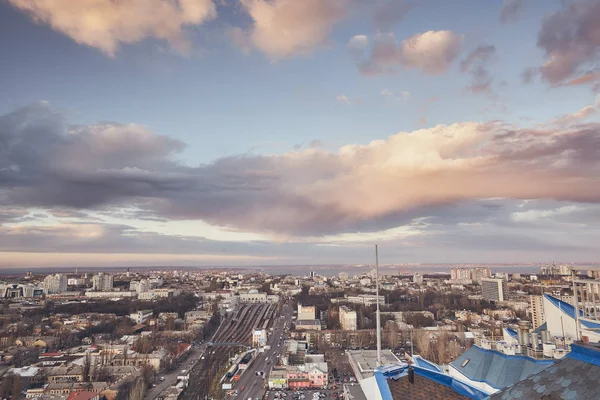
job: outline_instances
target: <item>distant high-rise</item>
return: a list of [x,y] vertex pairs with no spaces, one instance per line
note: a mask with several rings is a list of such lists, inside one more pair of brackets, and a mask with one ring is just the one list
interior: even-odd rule
[[572,267],[567,265],[557,265],[553,263],[552,265],[540,267],[540,273],[541,275],[552,276],[567,276],[571,275]]
[[506,300],[506,281],[502,279],[488,278],[482,278],[481,283],[482,295],[483,299],[491,301],[502,301]]
[[471,280],[471,270],[467,268],[455,268],[451,269],[451,280],[456,281],[466,281]]
[[101,272],[92,278],[92,290],[102,291],[109,290],[113,288],[113,275],[107,274]]
[[348,280],[349,276],[347,272],[340,272],[338,275],[339,279],[343,281],[344,281]]
[[316,275],[315,271],[310,271],[310,277],[313,278],[316,276]]
[[472,270],[472,274],[471,279],[474,281],[478,282],[478,283],[482,281],[482,279],[491,278],[492,275],[489,267],[478,267],[480,268],[475,268]]
[[422,275],[419,273],[414,273],[413,278],[413,282],[417,284],[422,285],[423,281],[423,275]]
[[45,292],[49,294],[60,293],[66,291],[68,282],[67,276],[63,274],[52,274],[54,275],[48,275],[44,280],[43,285]]
[[345,306],[340,306],[339,313],[339,320],[342,330],[357,330],[357,315],[356,311],[349,308]]
[[537,329],[540,326],[546,321],[544,312],[543,303],[543,297],[539,295],[530,295],[529,298],[530,308],[530,312],[532,317],[532,321],[533,329]]

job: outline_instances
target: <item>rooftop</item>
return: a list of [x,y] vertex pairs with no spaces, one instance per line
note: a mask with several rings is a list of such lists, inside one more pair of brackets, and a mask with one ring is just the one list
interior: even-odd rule
[[[351,365],[358,381],[370,377],[374,375],[374,371],[377,366],[377,350],[349,350],[345,353],[347,354]],[[383,366],[394,365],[400,363],[400,360],[389,350],[381,350],[381,360]]]
[[570,353],[550,367],[515,384],[491,396],[491,400],[523,399],[532,400],[538,399],[567,400],[587,400],[598,399],[600,392],[600,347],[592,345],[579,345],[573,344]]
[[409,382],[408,375],[397,380],[392,379],[388,380],[388,385],[394,400],[399,399],[424,400],[466,400],[470,398],[458,393],[450,387],[415,373],[414,379],[414,383]]
[[506,355],[500,352],[493,350],[488,350],[473,346],[449,365],[471,381],[484,382],[496,389],[501,389],[507,387],[550,366],[555,362],[551,359],[545,360],[536,359],[522,355]]

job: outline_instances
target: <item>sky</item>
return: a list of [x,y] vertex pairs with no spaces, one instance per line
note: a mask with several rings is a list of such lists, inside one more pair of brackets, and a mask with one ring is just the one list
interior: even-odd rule
[[598,262],[600,255],[600,17],[600,0],[118,0],[0,0],[0,267],[292,265],[372,263],[374,244],[379,244],[382,263],[435,263]]

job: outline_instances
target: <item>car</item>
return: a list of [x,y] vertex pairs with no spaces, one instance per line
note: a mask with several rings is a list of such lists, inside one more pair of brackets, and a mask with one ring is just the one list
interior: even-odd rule
[[159,382],[160,380],[161,382],[165,380],[165,378],[166,377],[162,376],[159,378]]

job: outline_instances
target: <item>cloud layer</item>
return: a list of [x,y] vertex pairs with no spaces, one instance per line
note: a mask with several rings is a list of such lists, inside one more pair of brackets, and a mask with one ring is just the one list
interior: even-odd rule
[[301,1],[291,0],[239,0],[253,20],[253,24],[248,31],[235,30],[235,39],[242,45],[248,48],[255,48],[263,52],[273,59],[286,58],[309,52],[328,43],[329,36],[333,27],[347,15],[347,9],[352,0],[305,0]]
[[462,45],[463,36],[450,31],[430,31],[414,35],[404,40],[398,44],[394,34],[381,34],[376,36],[369,54],[364,54],[368,46],[368,38],[363,35],[352,37],[348,45],[350,53],[354,58],[361,73],[365,75],[374,75],[398,72],[398,68],[407,69],[418,69],[427,74],[443,74],[458,56]]
[[36,21],[50,25],[53,29],[68,36],[78,43],[97,48],[113,57],[121,43],[132,44],[147,38],[155,38],[165,40],[178,51],[185,53],[191,48],[184,32],[185,27],[197,25],[216,17],[216,7],[212,0],[175,0],[171,1],[155,0],[122,0],[118,1],[106,0],[7,0],[10,4],[30,15]]
[[513,22],[517,20],[527,0],[504,0],[503,5],[501,12],[500,21],[505,24]]
[[492,45],[480,45],[468,54],[466,58],[461,62],[460,66],[463,73],[470,73],[472,80],[471,84],[466,88],[473,93],[487,93],[491,91],[491,86],[493,79],[487,65],[496,52],[496,48]]
[[243,156],[223,158],[207,165],[189,166],[179,164],[174,156],[184,145],[167,137],[154,134],[139,126],[113,124],[68,128],[63,118],[47,104],[40,104],[0,117],[0,202],[1,206],[87,208],[115,205],[135,206],[157,216],[172,219],[201,219],[211,224],[241,230],[287,236],[305,236],[362,231],[375,231],[394,227],[408,215],[419,216],[418,210],[486,198],[549,199],[588,202],[600,202],[600,167],[597,156],[600,149],[600,123],[579,124],[580,118],[543,128],[521,129],[497,122],[484,123],[464,122],[397,134],[365,145],[346,145],[334,153],[314,148],[276,156]]
[[570,2],[566,7],[545,18],[538,36],[537,44],[545,52],[547,59],[541,68],[541,74],[544,79],[552,84],[558,84],[579,74],[587,72],[585,68],[591,66],[600,59],[600,28],[598,22],[600,18],[600,2],[592,0]]

